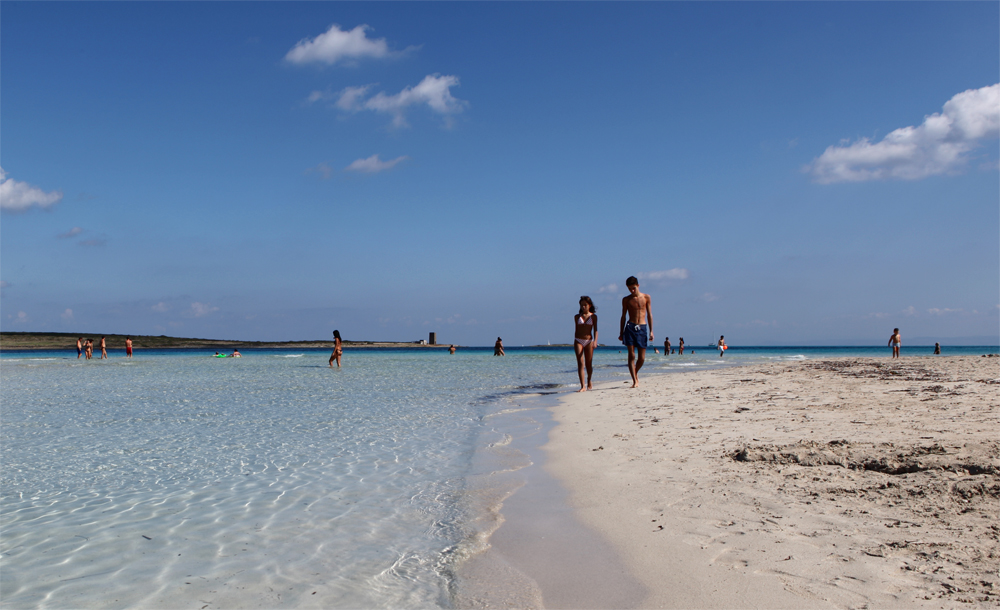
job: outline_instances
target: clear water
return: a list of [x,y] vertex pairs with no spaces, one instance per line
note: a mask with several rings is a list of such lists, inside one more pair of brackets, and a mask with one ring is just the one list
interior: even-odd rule
[[[215,359],[206,351],[138,351],[131,361],[112,351],[110,360],[87,362],[61,352],[4,352],[0,358],[0,596],[7,607],[59,608],[72,607],[450,607],[455,599],[455,571],[467,555],[482,548],[475,544],[482,503],[470,501],[467,480],[474,453],[497,434],[491,417],[518,394],[576,389],[575,360],[569,347],[508,349],[506,358],[493,358],[491,349],[463,349],[454,355],[435,350],[347,350],[342,370],[327,368],[328,351],[254,350],[237,359]],[[798,359],[844,355],[886,355],[886,348],[731,348],[722,360],[714,349],[697,347],[695,356],[649,355],[646,372],[736,364],[775,359]],[[623,354],[616,348],[601,348],[595,356],[596,382],[628,379]],[[963,353],[993,353],[995,348],[964,348]]]

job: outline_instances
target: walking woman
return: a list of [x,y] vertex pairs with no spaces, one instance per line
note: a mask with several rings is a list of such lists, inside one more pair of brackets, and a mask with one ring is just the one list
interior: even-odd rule
[[333,363],[336,359],[337,367],[341,368],[342,344],[341,336],[338,330],[334,330],[333,333],[335,345],[334,346],[333,352],[329,360],[329,365],[331,369],[333,367]]
[[[575,330],[574,350],[575,350],[581,387],[577,392],[581,392],[592,389],[593,362],[593,353],[598,341],[598,334],[596,308],[590,296],[582,296],[579,302],[580,308],[579,313],[574,316]],[[584,379],[584,372],[586,368],[586,385]]]

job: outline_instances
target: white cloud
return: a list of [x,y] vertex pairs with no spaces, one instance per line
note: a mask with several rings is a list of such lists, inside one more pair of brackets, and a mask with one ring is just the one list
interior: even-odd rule
[[914,306],[910,306],[905,309],[901,312],[905,315],[910,316],[916,315],[917,311]]
[[338,24],[333,24],[326,32],[311,39],[306,38],[298,42],[285,56],[285,60],[297,64],[303,64],[315,62],[332,65],[343,60],[351,61],[363,58],[383,58],[391,55],[385,39],[372,39],[367,37],[366,31],[373,29],[366,25],[360,25],[349,31],[342,30]]
[[75,237],[83,232],[83,229],[79,227],[74,227],[64,233],[57,235],[57,237],[63,239]]
[[67,308],[60,316],[63,320],[68,321],[72,321],[74,318],[73,310],[69,308]]
[[641,280],[664,281],[667,280],[686,280],[689,276],[689,271],[684,268],[674,268],[672,269],[659,271],[639,273],[635,276]]
[[0,209],[11,212],[22,212],[34,206],[46,209],[59,202],[64,194],[60,191],[46,192],[25,182],[8,179],[4,170],[0,167]]
[[191,314],[195,317],[202,317],[216,311],[218,311],[219,307],[213,307],[208,304],[197,302],[193,302],[191,305]]
[[598,293],[617,293],[618,289],[618,284],[612,283],[605,286],[603,286],[598,289]]
[[701,297],[703,301],[708,302],[719,300],[720,297],[710,292],[706,292]]
[[402,161],[409,159],[409,156],[401,156],[388,161],[384,161],[380,160],[379,155],[375,154],[370,157],[356,160],[346,167],[345,171],[359,172],[364,173],[376,173],[390,169]]
[[159,302],[152,306],[151,310],[155,312],[162,313],[168,311],[169,307],[163,302]]
[[[356,111],[363,108],[363,101],[368,91],[375,85],[363,85],[365,86],[348,87],[341,91],[335,105],[342,110],[349,111]],[[329,94],[323,94],[323,99],[328,99]],[[314,95],[319,92],[315,92],[309,97],[312,99]]]
[[828,147],[825,152],[803,169],[812,174],[814,181],[822,184],[892,179],[915,180],[934,175],[957,173],[968,162],[968,153],[978,146],[980,140],[1000,137],[1000,83],[994,85],[959,93],[945,103],[942,112],[926,116],[924,122],[917,127],[909,126],[894,130],[879,142],[873,143],[867,137],[854,142]]
[[[391,95],[382,92],[365,99],[372,85],[357,87],[348,87],[341,92],[335,105],[342,110],[352,112],[366,110],[393,115],[393,127],[407,127],[404,111],[407,107],[425,105],[438,114],[450,115],[462,112],[468,103],[452,96],[450,88],[459,86],[458,76],[443,76],[434,74],[427,76],[415,86],[405,88],[397,94]],[[324,99],[326,94],[315,92],[310,96],[310,100],[319,93],[319,99]]]
[[961,308],[956,309],[946,308],[932,308],[928,309],[928,313],[932,315],[945,315],[958,313],[962,313],[965,311]]
[[[30,319],[27,314],[23,311],[18,311],[16,318],[14,319],[14,323],[18,324],[22,324],[26,323],[30,321]],[[10,317],[12,316],[7,316]]]

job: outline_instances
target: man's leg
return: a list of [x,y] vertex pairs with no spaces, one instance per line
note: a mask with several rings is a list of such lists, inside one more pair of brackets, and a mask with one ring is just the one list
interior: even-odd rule
[[637,383],[637,376],[639,371],[642,367],[644,363],[646,350],[645,348],[637,348],[638,353],[638,357],[635,368],[636,378]]
[[635,359],[635,347],[631,345],[628,346],[628,365],[629,371],[633,381],[632,388],[637,387],[638,384],[637,371]]

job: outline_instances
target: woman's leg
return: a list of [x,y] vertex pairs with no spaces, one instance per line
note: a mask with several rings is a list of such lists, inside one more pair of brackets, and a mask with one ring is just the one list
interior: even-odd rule
[[[587,374],[587,389],[589,390],[593,389],[592,383],[593,367],[593,354],[596,346],[596,342],[592,342],[584,349],[585,357],[585,362]],[[582,371],[581,373],[581,384],[582,382]]]
[[574,348],[575,350],[578,368],[578,372],[581,388],[577,391],[582,392],[586,390],[584,375],[585,361],[584,355],[585,353],[585,348],[575,341],[574,342]]

